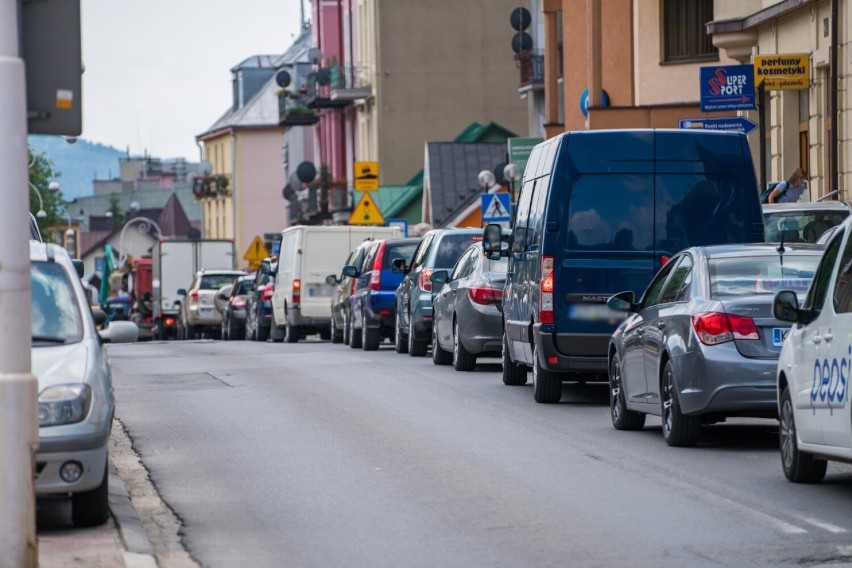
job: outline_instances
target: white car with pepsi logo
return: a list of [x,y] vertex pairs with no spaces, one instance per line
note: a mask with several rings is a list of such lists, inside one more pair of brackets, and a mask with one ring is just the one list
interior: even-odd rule
[[788,480],[799,483],[816,483],[825,478],[828,460],[852,462],[852,407],[849,402],[849,381],[852,376],[852,243],[849,217],[838,228],[828,244],[808,292],[800,306],[795,292],[788,290],[777,292],[772,309],[776,318],[793,323],[782,348],[777,369],[780,443],[783,470]]

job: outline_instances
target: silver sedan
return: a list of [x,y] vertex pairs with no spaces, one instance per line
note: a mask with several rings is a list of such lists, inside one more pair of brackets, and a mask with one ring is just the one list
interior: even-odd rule
[[435,365],[452,364],[457,371],[474,371],[478,356],[500,356],[502,348],[502,293],[506,280],[507,258],[489,260],[484,254],[481,243],[474,243],[462,254],[452,271],[438,270],[433,273],[431,278],[436,295],[433,300],[432,352]]
[[647,414],[661,415],[664,440],[671,446],[688,446],[698,443],[701,425],[722,421],[726,416],[777,417],[775,373],[779,354],[790,324],[775,319],[772,312],[774,294],[783,288],[806,292],[823,252],[823,246],[806,244],[784,245],[762,243],[747,245],[721,245],[686,249],[674,257],[656,274],[639,302],[634,302],[633,292],[623,292],[608,299],[609,307],[629,314],[611,337],[609,352],[609,380],[612,424],[618,430],[642,429]]

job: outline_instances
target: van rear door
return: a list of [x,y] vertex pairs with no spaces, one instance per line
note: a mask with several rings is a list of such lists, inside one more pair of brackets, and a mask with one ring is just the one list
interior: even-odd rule
[[350,251],[350,236],[348,231],[330,230],[314,230],[308,229],[305,233],[304,244],[301,253],[297,251],[302,266],[300,309],[301,315],[307,317],[331,317],[331,298],[334,292],[334,287],[325,282],[326,276],[339,274]]

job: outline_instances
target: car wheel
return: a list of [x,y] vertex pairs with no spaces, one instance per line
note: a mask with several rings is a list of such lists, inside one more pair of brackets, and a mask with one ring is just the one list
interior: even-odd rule
[[348,324],[350,339],[349,346],[353,349],[360,349],[363,343],[362,330],[355,330],[354,325],[353,316],[350,310],[349,322],[349,326]]
[[184,328],[184,338],[188,340],[192,340],[196,339],[196,330],[195,326],[187,325]]
[[290,324],[289,316],[285,310],[285,323],[284,342],[293,344],[299,342],[299,337],[298,328]]
[[343,323],[344,327],[343,334],[343,344],[349,345],[351,341],[351,329],[348,317],[344,312],[343,317]]
[[680,409],[677,388],[675,381],[672,361],[667,361],[664,371],[661,385],[662,425],[663,436],[668,445],[683,447],[697,444],[700,434],[700,417],[684,415]]
[[343,339],[343,334],[342,330],[338,329],[334,316],[332,315],[330,326],[331,330],[330,336],[332,344],[337,344],[342,343]]
[[256,335],[258,341],[262,342],[266,342],[269,337],[270,331],[270,327],[262,325],[260,322],[260,318],[258,318],[257,328]]
[[464,346],[461,339],[458,321],[459,320],[455,319],[453,329],[453,365],[456,371],[469,372],[475,370],[477,357],[469,352]]
[[364,351],[374,351],[379,349],[379,345],[381,340],[380,331],[379,329],[368,328],[362,324],[362,346]]
[[520,386],[527,384],[527,370],[526,366],[514,362],[511,358],[508,346],[508,340],[504,331],[502,346],[502,376],[504,384],[510,386]]
[[450,352],[445,350],[439,345],[435,322],[433,322],[432,337],[432,360],[435,365],[450,365],[453,361],[453,354]]
[[320,339],[326,341],[330,339],[331,335],[329,330],[320,330],[319,333]]
[[[409,329],[408,338],[408,354],[413,357],[421,357],[425,356],[428,348],[428,345],[426,341],[416,339],[413,328],[413,327]],[[413,321],[411,317],[409,317],[409,322]]]
[[536,346],[533,351],[533,382],[534,398],[537,403],[557,403],[561,400],[562,386],[561,376],[557,373],[549,371],[541,367]]
[[230,324],[226,322],[224,316],[222,322],[220,326],[220,335],[223,341],[227,341],[230,339],[229,332],[229,328]]
[[269,330],[269,338],[274,342],[278,343],[284,341],[284,332],[278,324],[273,310],[271,317],[270,325]]
[[403,354],[407,352],[407,338],[401,331],[401,327],[399,319],[399,316],[397,316],[394,331],[394,344],[395,352],[399,354]]
[[824,479],[827,468],[827,461],[814,458],[811,454],[801,452],[797,445],[797,437],[791,397],[789,390],[786,386],[781,393],[781,412],[779,420],[779,438],[783,471],[787,479],[795,483],[816,483]]
[[625,395],[623,385],[623,378],[618,355],[614,355],[611,363],[609,377],[611,418],[613,426],[617,430],[642,430],[647,416],[643,413],[632,411],[627,408]]
[[88,527],[102,525],[109,519],[109,508],[108,471],[105,463],[103,476],[101,484],[97,487],[91,490],[72,494],[72,521],[75,526],[80,527]]

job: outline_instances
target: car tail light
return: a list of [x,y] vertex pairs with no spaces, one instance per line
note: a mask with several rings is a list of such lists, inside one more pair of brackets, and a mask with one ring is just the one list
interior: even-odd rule
[[660,258],[660,266],[662,267],[666,265],[670,260],[671,257],[670,257],[666,255],[661,255]]
[[168,326],[173,326],[175,323],[175,319],[170,317],[165,319],[165,325]]
[[272,297],[273,297],[274,287],[273,285],[268,285],[261,288],[261,299],[264,301],[271,301]]
[[197,301],[199,293],[198,289],[193,289],[195,290],[190,291],[189,296],[190,300],[193,301]]
[[706,345],[716,345],[735,340],[759,340],[759,333],[753,318],[715,312],[694,314],[691,319],[693,328],[700,341]]
[[418,276],[418,285],[423,291],[430,292],[432,291],[432,287],[431,276],[434,269],[428,268],[421,270]]
[[542,324],[549,324],[554,322],[554,307],[553,294],[555,286],[555,276],[553,271],[554,263],[554,258],[550,255],[543,255],[541,261],[540,301],[540,310],[539,319]]
[[154,319],[150,316],[146,316],[144,321],[145,321],[146,324],[152,324],[153,320]]
[[298,306],[300,302],[301,286],[301,279],[294,279],[292,285],[292,296],[291,301],[294,306]]
[[378,249],[374,261],[370,281],[370,289],[376,291],[380,291],[381,271],[386,243],[383,242],[378,245]]
[[479,304],[484,305],[494,304],[502,299],[502,290],[486,287],[472,287],[468,289],[468,294],[472,302]]
[[241,297],[237,297],[232,300],[232,306],[236,308],[240,308],[245,307],[246,302],[245,298]]

